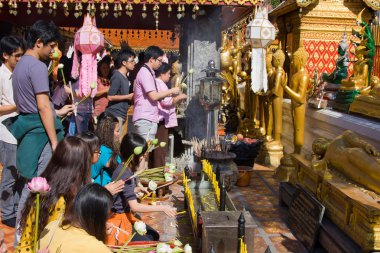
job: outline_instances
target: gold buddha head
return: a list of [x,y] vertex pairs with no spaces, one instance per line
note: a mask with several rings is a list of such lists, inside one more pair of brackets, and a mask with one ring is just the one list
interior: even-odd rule
[[303,43],[301,39],[300,44],[300,46],[293,55],[292,60],[292,65],[295,70],[295,71],[299,71],[302,68],[306,66],[308,58],[308,54],[304,47],[303,48]]
[[175,60],[177,61],[173,62],[172,67],[172,75],[180,74],[182,70],[182,65],[179,60]]
[[280,41],[279,46],[278,50],[273,54],[272,64],[275,68],[282,67],[284,65],[285,59],[285,55],[281,48],[281,42]]
[[323,137],[318,137],[320,138],[315,139],[313,143],[312,144],[312,149],[315,155],[316,155],[321,159],[323,158],[329,145],[331,142],[332,141],[328,139]]

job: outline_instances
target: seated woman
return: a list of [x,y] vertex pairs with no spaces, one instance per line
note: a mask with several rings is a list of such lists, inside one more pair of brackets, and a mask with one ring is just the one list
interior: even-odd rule
[[[157,206],[142,204],[137,201],[136,194],[141,191],[147,191],[140,187],[136,187],[136,178],[126,181],[123,191],[114,196],[114,202],[112,208],[113,215],[111,217],[108,221],[113,228],[111,233],[107,235],[107,245],[122,245],[132,236],[132,224],[137,220],[131,212],[163,212],[173,218],[176,214],[176,208],[165,205],[157,205]],[[117,167],[112,176],[112,180],[116,179],[122,170],[125,161],[133,154],[136,147],[143,147],[142,153],[137,156],[135,155],[126,171],[122,174],[121,179],[126,180],[129,178],[138,170],[145,165],[144,160],[144,154],[147,149],[147,143],[145,139],[139,135],[134,133],[128,133],[122,140],[120,147],[120,155],[123,162]],[[158,240],[158,236],[157,232],[147,226],[148,233],[144,236],[135,235],[132,240],[135,241],[150,240]]]
[[95,133],[99,138],[100,143],[99,158],[97,162],[91,166],[91,176],[94,182],[104,186],[111,182],[111,177],[113,172],[121,161],[119,155],[119,144],[120,132],[118,120],[112,116],[106,116],[99,120],[97,128]]
[[65,218],[62,223],[62,225],[59,225],[59,221],[49,223],[41,234],[40,243],[40,249],[44,249],[48,248],[51,252],[70,253],[76,252],[85,253],[91,253],[95,252],[100,253],[109,253],[112,251],[105,245],[106,235],[106,222],[112,203],[112,195],[104,188],[97,184],[90,184],[83,187],[78,193],[73,204],[65,214]]
[[[62,216],[65,211],[66,207],[71,205],[74,198],[80,188],[84,185],[90,182],[90,175],[91,153],[88,145],[83,141],[76,137],[67,137],[60,141],[51,159],[41,177],[45,177],[51,189],[45,196],[40,206],[39,234],[46,225]],[[30,194],[28,199],[22,212],[19,231],[22,235],[21,239],[15,251],[16,252],[31,252],[34,238],[35,202],[36,194]]]

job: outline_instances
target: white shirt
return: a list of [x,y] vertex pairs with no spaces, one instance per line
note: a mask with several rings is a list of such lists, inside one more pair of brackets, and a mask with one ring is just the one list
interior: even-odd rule
[[[11,80],[12,74],[12,72],[4,65],[6,64],[2,64],[0,67],[0,106],[9,105],[15,105],[15,103],[13,97],[12,78]],[[15,112],[12,113],[0,116],[0,140],[11,144],[17,144],[17,140],[14,137],[8,130],[1,122],[6,119],[10,117],[16,116],[18,114]]]

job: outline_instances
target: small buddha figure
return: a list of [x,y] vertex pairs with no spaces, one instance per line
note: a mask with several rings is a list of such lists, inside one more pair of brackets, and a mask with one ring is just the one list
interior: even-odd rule
[[297,50],[293,55],[292,63],[293,74],[290,80],[290,87],[286,85],[286,82],[281,83],[281,84],[285,91],[291,99],[291,107],[293,120],[294,134],[294,153],[301,154],[301,150],[304,143],[305,114],[306,106],[307,89],[310,83],[310,79],[306,66],[308,58],[308,54],[304,48],[301,40],[300,46]]
[[273,141],[268,144],[267,147],[276,148],[282,149],[281,139],[282,125],[282,113],[283,91],[283,86],[286,86],[287,80],[287,75],[283,68],[285,60],[285,55],[281,48],[281,42],[279,48],[273,55],[272,63],[274,68],[273,74],[270,76],[269,80],[270,88],[268,97],[268,101],[271,105],[271,112],[269,112],[272,116],[273,120],[274,130]]
[[180,82],[182,77],[181,78],[182,72],[182,65],[179,60],[176,60],[176,61],[172,63],[172,71],[171,86],[174,87],[178,87],[180,86]]
[[370,84],[369,86],[365,88],[360,91],[360,95],[376,97],[380,99],[380,81],[379,77],[375,76],[372,76],[371,79]]
[[333,170],[337,170],[349,179],[365,188],[373,191],[378,194],[380,194],[380,161],[379,157],[380,153],[376,150],[374,146],[359,138],[356,134],[348,130],[336,138],[332,141],[324,138],[319,138],[314,141],[313,146],[313,152],[317,155],[312,163],[313,168],[319,170],[324,170],[328,169]]
[[342,80],[342,84],[340,88],[342,90],[348,91],[351,90],[360,90],[368,86],[368,76],[369,72],[368,63],[368,59],[365,59],[364,55],[366,54],[365,49],[367,49],[363,46],[358,46],[356,49],[356,56],[358,60],[355,62],[354,67],[354,74],[347,80]]

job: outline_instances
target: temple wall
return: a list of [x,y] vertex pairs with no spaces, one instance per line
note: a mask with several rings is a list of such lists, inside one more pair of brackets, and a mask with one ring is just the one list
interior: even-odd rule
[[[353,0],[349,1],[337,0],[320,1],[301,10],[299,8],[295,9],[283,10],[277,17],[275,12],[270,14],[270,18],[276,25],[279,31],[277,36],[285,47],[286,53],[288,57],[286,61],[285,65],[289,65],[291,56],[298,49],[300,40],[303,40],[305,49],[309,54],[309,59],[307,65],[310,75],[313,75],[316,68],[320,74],[324,72],[331,73],[335,67],[335,61],[338,55],[337,50],[340,41],[345,31],[349,35],[348,40],[353,39],[351,35],[352,28],[356,26],[355,22],[357,15],[362,9],[366,7],[365,3],[361,0]],[[363,14],[363,20],[368,21],[371,15],[368,9]],[[352,62],[349,67],[349,74],[352,74],[353,68]],[[350,50],[354,47],[350,44]],[[286,70],[289,66],[285,66]],[[354,59],[352,55],[350,58]]]
[[[303,153],[307,155],[312,153],[312,144],[315,139],[319,137],[323,137],[332,139],[339,135],[346,130],[351,130],[380,150],[380,125],[378,121],[356,116],[352,114],[347,114],[326,109],[320,110],[316,110],[312,108],[307,108],[306,112],[305,131],[305,143],[303,147]],[[283,129],[281,139],[286,153],[293,153],[293,126],[290,107],[291,103],[289,99],[284,99],[283,106]]]

